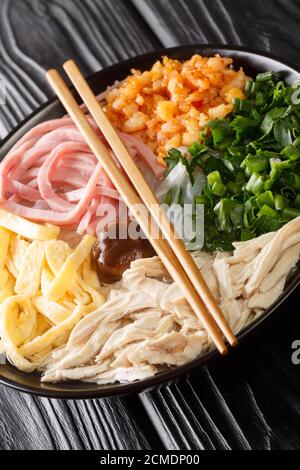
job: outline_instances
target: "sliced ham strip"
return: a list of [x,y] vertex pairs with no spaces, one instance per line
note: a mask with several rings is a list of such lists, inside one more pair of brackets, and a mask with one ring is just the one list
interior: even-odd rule
[[3,201],[6,199],[6,195],[7,187],[9,179],[8,176],[10,172],[13,168],[19,164],[22,157],[27,150],[31,148],[35,141],[30,139],[19,147],[16,151],[11,154],[12,155],[8,154],[6,158],[1,162],[0,169],[1,173],[0,182],[0,200]]
[[29,185],[23,184],[23,183],[19,181],[14,180],[10,182],[9,183],[9,189],[22,199],[27,200],[31,202],[35,202],[39,200],[41,196],[39,190],[35,189]]
[[128,134],[120,133],[120,136],[127,147],[135,150],[140,158],[145,161],[145,162],[150,168],[157,179],[162,178],[165,172],[165,167],[158,163],[157,158],[150,148],[140,140],[133,136]]
[[[0,166],[0,203],[2,207],[12,212],[36,222],[46,222],[77,230],[79,234],[89,233],[94,234],[104,229],[108,223],[112,223],[119,215],[119,206],[121,198],[77,128],[67,115],[61,119],[57,119],[40,124],[25,134],[7,155]],[[140,167],[143,173],[154,187],[156,180],[161,177],[165,168],[158,164],[155,156],[149,148],[134,137],[124,134],[120,134],[132,157]],[[106,145],[108,145],[92,117],[87,115],[88,120],[99,136]],[[110,151],[111,156],[120,167],[117,157]]]
[[87,230],[94,215],[96,214],[97,208],[100,202],[100,199],[96,197],[95,196],[92,200],[90,205],[88,209],[82,218],[79,224],[77,229],[77,233],[80,235],[84,234]]
[[85,189],[83,198],[68,212],[60,213],[50,209],[46,210],[42,210],[26,206],[10,201],[3,204],[5,209],[23,217],[30,219],[37,222],[51,223],[55,225],[65,226],[66,225],[74,224],[83,216],[89,205],[93,197],[94,191],[102,170],[100,163],[99,162],[93,175]]
[[[49,157],[44,163],[41,167],[37,178],[39,190],[42,197],[49,205],[50,208],[59,212],[65,212],[73,210],[73,205],[66,200],[59,197],[52,185],[50,181],[56,170],[60,161],[65,159],[66,154],[76,152],[78,149],[78,145],[72,142],[71,143],[61,144],[51,153]],[[92,198],[92,193],[90,193],[90,197]],[[95,185],[96,187],[97,182],[96,180]],[[82,147],[80,150],[84,150]]]

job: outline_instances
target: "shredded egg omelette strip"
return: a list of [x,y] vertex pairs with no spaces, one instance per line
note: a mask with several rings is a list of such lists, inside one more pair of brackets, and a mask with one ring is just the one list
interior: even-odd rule
[[16,346],[23,344],[26,340],[30,339],[36,327],[36,319],[37,313],[30,299],[24,296],[15,295],[10,297],[2,304],[1,308],[3,312],[3,317],[1,314],[1,321],[5,322],[12,340]]
[[0,305],[9,297],[13,296],[15,293],[14,289],[14,285],[15,283],[13,278],[11,277],[13,276],[9,276],[8,280],[6,284],[2,289],[0,292]]
[[7,285],[10,278],[10,274],[8,270],[5,265],[8,253],[10,240],[10,232],[0,227],[0,297],[1,299],[1,294]]
[[92,288],[97,291],[100,291],[101,287],[99,279],[97,274],[95,270],[92,269],[91,262],[91,257],[88,257],[84,262],[82,266],[82,277],[86,284],[87,284]]
[[91,265],[91,249],[96,238],[86,235],[74,250],[65,242],[58,240],[59,228],[54,226],[37,224],[0,209],[0,339],[6,354],[18,369],[29,373],[38,368],[45,358],[53,349],[66,343],[75,325],[85,316],[95,311],[102,306],[105,301],[97,275]]
[[45,296],[36,296],[34,299],[34,304],[38,311],[44,315],[48,319],[52,325],[56,325],[67,319],[71,315],[73,308],[72,310],[56,302],[52,301]]
[[[17,368],[25,372],[32,372],[37,366],[26,359],[20,351],[18,347],[20,343],[26,340],[26,336],[30,336],[36,325],[36,311],[33,307],[30,300],[28,298],[20,296],[11,296],[2,303],[0,307],[0,334],[6,350],[7,355]],[[19,308],[22,308],[22,315],[26,317],[26,327],[22,329],[18,320]]]
[[23,261],[25,252],[26,252],[28,247],[30,246],[30,242],[27,241],[23,239],[18,235],[14,234],[12,234],[10,238],[9,251],[9,258],[14,267],[14,271],[16,274],[16,278],[20,272],[22,268]]
[[21,354],[26,357],[31,356],[38,353],[42,350],[54,343],[56,347],[62,344],[66,341],[66,337],[74,327],[86,313],[86,307],[81,305],[76,307],[71,316],[62,322],[48,330],[43,336],[36,337],[31,341],[23,345],[20,349]]
[[10,275],[8,270],[2,265],[2,268],[0,265],[0,293],[2,290],[6,285],[9,279]]
[[[68,244],[60,240],[52,241],[47,244],[46,253],[46,259],[48,264],[51,269],[52,273],[51,274],[52,278],[51,282],[48,286],[48,289],[46,289],[46,283],[44,283],[45,292],[43,291],[45,295],[49,295],[48,294],[51,284],[55,277],[57,275],[69,256],[72,254],[72,251]],[[74,297],[76,304],[82,304],[86,305],[90,302],[90,298],[89,294],[82,289],[78,282],[79,276],[75,273],[71,282],[66,292],[72,297]],[[47,282],[50,280],[49,273]]]
[[22,295],[30,297],[37,295],[39,290],[41,278],[42,271],[44,264],[46,242],[36,241],[34,240],[27,249],[23,258],[22,266],[18,277],[16,280],[15,289],[16,293]]
[[26,239],[33,240],[45,241],[55,239],[58,237],[60,231],[59,227],[49,224],[45,224],[43,225],[31,222],[30,221],[19,216],[2,209],[0,209],[0,227],[4,228],[20,235]]
[[74,276],[83,263],[86,258],[90,255],[93,245],[95,241],[95,237],[88,235],[86,235],[82,240],[78,246],[74,251],[67,259],[57,274],[50,287],[48,293],[48,297],[53,300],[59,300],[65,295],[68,288],[72,282]]
[[0,241],[1,239],[0,248],[0,262],[4,263],[7,257],[10,239],[10,232],[0,226]]

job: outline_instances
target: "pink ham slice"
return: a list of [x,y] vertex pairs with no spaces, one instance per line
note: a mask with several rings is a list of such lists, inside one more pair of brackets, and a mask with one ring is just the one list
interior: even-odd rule
[[[116,190],[69,116],[43,123],[28,131],[10,151],[0,165],[0,206],[14,213],[34,221],[49,223],[76,230],[80,235],[87,233],[95,234],[118,217],[118,208],[121,200]],[[124,134],[120,134],[130,153],[150,181],[156,182],[163,176],[164,167],[160,165],[152,151],[143,143],[134,137]],[[106,145],[108,145],[91,116],[87,116],[91,124]],[[117,159],[111,150],[112,158]]]

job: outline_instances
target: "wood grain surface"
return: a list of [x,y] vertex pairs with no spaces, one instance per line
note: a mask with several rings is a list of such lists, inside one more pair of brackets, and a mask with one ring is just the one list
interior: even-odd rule
[[[169,387],[132,397],[85,401],[63,401],[32,397],[0,386],[0,449],[12,450],[17,449],[175,449],[300,449],[300,382],[299,369],[291,363],[291,343],[300,337],[299,298],[295,294],[275,317],[264,326],[255,336],[228,357],[196,372],[189,379]],[[52,66],[59,67],[67,58],[76,58],[86,74],[128,57],[160,47],[191,43],[231,43],[273,52],[292,62],[298,63],[300,47],[299,25],[300,5],[296,0],[185,0],[0,0],[0,76],[7,88],[7,104],[0,106],[0,138],[4,137],[13,127],[52,95],[43,72]]]

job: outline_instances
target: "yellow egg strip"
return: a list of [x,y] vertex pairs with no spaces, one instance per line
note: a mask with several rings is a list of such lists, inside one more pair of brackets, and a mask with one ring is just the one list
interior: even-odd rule
[[41,278],[41,288],[42,294],[46,296],[50,286],[54,278],[54,276],[50,270],[47,266],[45,266],[42,271]]
[[95,238],[89,235],[86,235],[78,246],[74,251],[67,259],[61,268],[53,281],[49,289],[48,293],[48,297],[52,300],[58,300],[62,298],[65,294],[72,282],[74,276],[86,258],[90,253],[93,245],[95,241]]
[[4,301],[0,308],[1,315],[0,316],[0,321],[6,324],[6,328],[17,347],[18,346],[30,338],[34,331],[36,326],[36,311],[33,306],[31,300],[24,296],[16,295],[10,297]]
[[7,283],[10,276],[9,272],[4,266],[0,266],[0,291],[5,287]]
[[[19,345],[32,335],[33,332],[36,327],[37,314],[30,300],[23,296],[12,296],[5,300],[0,307],[0,335],[6,349],[6,354],[18,369],[27,372],[32,372],[36,367],[36,365],[26,360],[18,348]],[[20,322],[20,316],[22,316],[22,321]],[[22,313],[18,310],[20,309]]]
[[15,292],[14,291],[14,285],[15,283],[12,277],[10,275],[6,284],[0,292],[0,305],[9,297],[13,296]]
[[[72,254],[72,250],[69,245],[65,242],[60,240],[56,241],[52,241],[47,244],[46,253],[46,259],[49,266],[55,276],[57,275],[64,264],[68,258]],[[81,304],[85,305],[90,303],[91,299],[89,295],[84,291],[80,285],[80,277],[76,272],[67,290],[70,295],[75,298],[76,304]],[[44,273],[47,274],[47,278],[45,278],[42,288],[44,296],[49,294],[50,283],[46,291],[45,289],[46,285],[50,279],[49,273]],[[51,283],[54,279],[54,276],[52,275]]]
[[72,253],[73,251],[67,243],[61,240],[55,240],[47,243],[46,252],[46,259],[50,269],[55,276],[58,273],[64,263],[67,259]]
[[91,264],[91,256],[89,256],[84,262],[82,268],[82,277],[86,284],[87,284],[92,288],[97,291],[98,289],[98,292],[101,288],[100,282],[97,274],[95,270],[92,269]]
[[52,323],[52,325],[56,325],[67,319],[73,311],[56,302],[50,300],[45,296],[36,296],[33,301],[34,305],[38,311]]
[[11,258],[8,258],[6,262],[6,265],[12,277],[15,279],[18,277],[19,273],[14,264],[13,263]]
[[91,267],[91,251],[95,238],[88,235],[84,237],[78,247],[74,250],[65,242],[56,239],[60,230],[57,227],[35,224],[0,209],[0,337],[8,357],[18,369],[27,372],[35,370],[52,350],[66,343],[73,328],[82,318],[102,306],[105,300],[97,274]]
[[45,242],[33,241],[27,249],[23,258],[22,268],[16,281],[15,289],[15,293],[29,297],[35,296],[38,292],[40,287],[41,275],[44,264],[45,258],[45,249],[46,247]]
[[32,240],[46,241],[54,239],[57,239],[60,231],[59,227],[50,224],[44,225],[39,224],[31,222],[19,216],[6,211],[0,208],[0,227],[4,228],[20,235],[27,239]]
[[8,253],[9,244],[10,240],[10,232],[7,230],[1,227],[0,228],[0,242],[1,240],[0,247],[0,261],[4,263],[5,263]]
[[77,306],[71,316],[64,321],[55,326],[48,330],[44,335],[37,337],[30,342],[24,345],[20,348],[20,352],[23,356],[28,357],[37,354],[49,346],[54,346],[52,345],[59,346],[65,342],[70,332],[73,328],[87,312],[86,307],[82,306]]
[[[101,307],[105,301],[105,297],[99,292],[94,289],[89,285],[79,276],[78,277],[78,282],[80,286],[85,292],[89,293],[95,306],[95,308]],[[76,275],[76,279],[77,281],[77,277]]]
[[18,235],[12,234],[10,238],[9,253],[12,262],[15,269],[18,273],[21,271],[25,252],[30,245],[30,242],[27,241],[21,238]]
[[34,339],[37,336],[39,336],[43,334],[52,327],[52,325],[49,321],[43,314],[39,313],[37,315],[37,319],[36,330],[34,333],[34,334],[30,340]]

